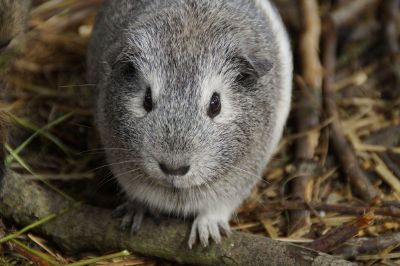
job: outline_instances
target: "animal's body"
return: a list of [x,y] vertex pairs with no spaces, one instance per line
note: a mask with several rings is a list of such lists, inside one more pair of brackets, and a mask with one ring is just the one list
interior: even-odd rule
[[220,232],[229,233],[229,220],[233,212],[249,194],[259,179],[281,136],[290,107],[292,76],[292,60],[289,42],[281,18],[268,0],[158,0],[148,1],[112,0],[106,1],[98,16],[88,53],[88,74],[89,82],[96,84],[96,123],[114,176],[118,181],[128,200],[121,210],[127,211],[123,219],[123,225],[132,225],[132,230],[137,230],[142,220],[144,211],[194,217],[189,243],[191,247],[198,237],[203,245],[207,245],[210,237],[218,243],[221,239]]

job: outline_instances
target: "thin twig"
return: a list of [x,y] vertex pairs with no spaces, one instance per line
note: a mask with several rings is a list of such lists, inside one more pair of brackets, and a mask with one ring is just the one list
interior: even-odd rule
[[331,16],[332,18],[333,23],[338,27],[344,26],[351,22],[355,19],[366,9],[372,5],[377,4],[381,1],[379,0],[353,0],[348,2],[350,3],[334,11]]
[[350,239],[357,235],[360,230],[368,226],[374,219],[374,214],[371,212],[356,218],[355,220],[348,223],[342,225],[329,231],[321,237],[315,240],[308,245],[307,246],[315,250],[326,252],[330,251],[335,248],[343,244]]
[[398,25],[399,17],[399,8],[400,8],[398,0],[386,0],[382,2],[383,33],[386,45],[388,49],[391,62],[388,66],[392,74],[394,82],[392,87],[391,85],[387,90],[390,97],[400,97],[400,47],[399,40],[400,34]]
[[61,265],[51,257],[37,250],[31,248],[27,246],[21,242],[13,238],[12,243],[14,244],[13,247],[16,251],[25,257],[26,257],[40,266],[52,266]]
[[74,263],[68,264],[65,266],[79,266],[92,265],[99,262],[113,259],[122,257],[129,256],[130,254],[127,250],[123,250],[123,251],[113,254],[103,256],[90,259],[87,259],[79,261]]
[[325,68],[325,74],[323,82],[324,103],[327,115],[333,118],[333,122],[329,125],[331,141],[334,151],[354,191],[364,200],[368,202],[375,198],[378,194],[378,191],[373,186],[368,178],[361,169],[358,163],[357,158],[350,144],[346,138],[341,127],[339,119],[338,110],[335,100],[334,89],[334,83],[336,59],[336,27],[332,20],[327,19],[324,34],[324,45],[323,64]]
[[364,214],[373,208],[375,214],[384,216],[400,218],[400,208],[393,206],[385,206],[388,204],[383,202],[382,207],[360,206],[353,206],[346,204],[333,204],[310,202],[286,201],[279,201],[277,202],[270,202],[254,208],[254,212],[267,212],[273,210],[277,211],[292,210],[305,210],[311,208],[317,211],[332,212],[343,214],[358,215]]
[[378,253],[387,248],[391,246],[396,245],[400,243],[400,233],[392,233],[394,234],[380,236],[372,238],[354,239],[356,240],[351,241],[345,246],[338,249],[334,250],[334,253],[339,255],[347,259],[363,254],[373,254]]
[[[312,197],[314,178],[318,173],[318,168],[317,164],[314,160],[315,153],[318,143],[320,132],[319,130],[309,130],[317,127],[320,123],[322,69],[319,57],[319,44],[320,40],[321,26],[318,3],[314,0],[301,0],[300,5],[303,21],[303,31],[300,38],[299,47],[299,52],[301,55],[302,83],[298,85],[300,87],[298,104],[297,121],[297,132],[303,132],[308,131],[308,134],[300,138],[296,142],[296,160],[298,177],[293,180],[291,184],[291,193],[293,198],[301,200],[310,201]],[[309,211],[301,210],[291,212],[292,227],[290,231],[310,225]]]

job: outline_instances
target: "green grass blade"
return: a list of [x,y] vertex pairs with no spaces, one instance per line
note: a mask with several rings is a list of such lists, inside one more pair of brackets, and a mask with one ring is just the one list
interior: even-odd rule
[[8,235],[2,238],[0,238],[0,244],[15,238],[30,230],[43,224],[53,219],[58,215],[56,214],[52,214],[50,215],[45,217],[29,225],[14,233]]
[[[35,125],[27,120],[20,118],[17,117],[11,114],[10,115],[18,124],[35,132],[34,133],[34,134],[30,136],[27,140],[18,147],[15,150],[16,154],[19,154],[28,144],[32,142],[33,139],[39,135],[42,135],[51,141],[63,151],[64,153],[69,154],[71,153],[71,150],[62,143],[58,138],[51,134],[47,132],[47,130],[61,123],[73,115],[73,113],[69,113],[65,115],[60,117],[48,124],[41,128],[39,128]],[[6,158],[6,164],[10,164],[11,157]]]
[[131,255],[130,254],[127,250],[124,250],[124,251],[117,253],[99,257],[94,258],[90,259],[82,260],[81,261],[65,265],[68,266],[81,266],[92,265],[98,262],[112,259],[127,256]]
[[35,255],[36,256],[47,262],[52,265],[56,266],[60,266],[63,264],[61,264],[55,260],[50,256],[44,253],[29,247],[21,242],[15,239],[10,240],[15,244],[19,246],[28,252]]
[[18,237],[26,232],[31,230],[54,219],[55,218],[76,208],[78,208],[81,204],[82,203],[77,203],[72,206],[73,207],[65,208],[54,214],[51,214],[47,216],[42,218],[31,224],[14,233],[8,235],[2,238],[0,238],[0,244]]
[[51,184],[49,182],[39,175],[34,173],[32,169],[25,163],[25,161],[12,150],[9,145],[5,144],[5,146],[6,150],[10,153],[19,164],[32,175],[37,178],[42,182],[45,184],[54,191],[56,192],[68,200],[73,202],[77,202],[74,199],[59,189]]

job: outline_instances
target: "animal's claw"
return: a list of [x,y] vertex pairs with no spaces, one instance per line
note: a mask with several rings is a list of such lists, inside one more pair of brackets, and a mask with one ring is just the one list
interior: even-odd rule
[[228,236],[231,232],[230,227],[228,221],[223,219],[219,219],[215,217],[207,216],[203,216],[199,215],[194,221],[192,225],[191,231],[188,242],[189,248],[192,248],[196,241],[199,237],[200,242],[203,247],[207,247],[209,243],[209,238],[213,239],[216,244],[221,243],[221,233]]
[[136,233],[139,229],[143,220],[145,213],[145,209],[139,204],[134,203],[130,202],[127,202],[119,206],[113,211],[112,215],[114,218],[121,217],[122,217],[121,223],[120,226],[122,230],[128,230],[128,228],[132,234]]

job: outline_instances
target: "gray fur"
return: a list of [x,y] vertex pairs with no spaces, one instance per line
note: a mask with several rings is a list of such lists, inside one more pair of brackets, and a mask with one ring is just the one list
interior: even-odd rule
[[[206,246],[210,237],[217,242],[221,240],[220,231],[229,234],[229,218],[242,201],[248,196],[260,177],[282,133],[284,122],[288,114],[290,102],[292,67],[289,44],[281,21],[267,0],[147,0],[106,1],[98,16],[88,53],[88,81],[96,84],[96,122],[113,172],[130,201],[141,204],[151,211],[195,217],[189,242],[189,247],[199,238],[202,244]],[[214,90],[221,94],[222,109],[221,114],[213,119],[207,116],[208,97]],[[157,164],[162,161],[174,167],[190,164],[190,172],[183,176],[164,175]],[[147,86],[152,89],[154,109],[147,114],[142,105]],[[235,79],[240,72],[250,72],[250,79],[239,82]],[[130,68],[128,62],[132,62],[135,68]],[[143,212],[137,212],[138,217],[142,217]]]

